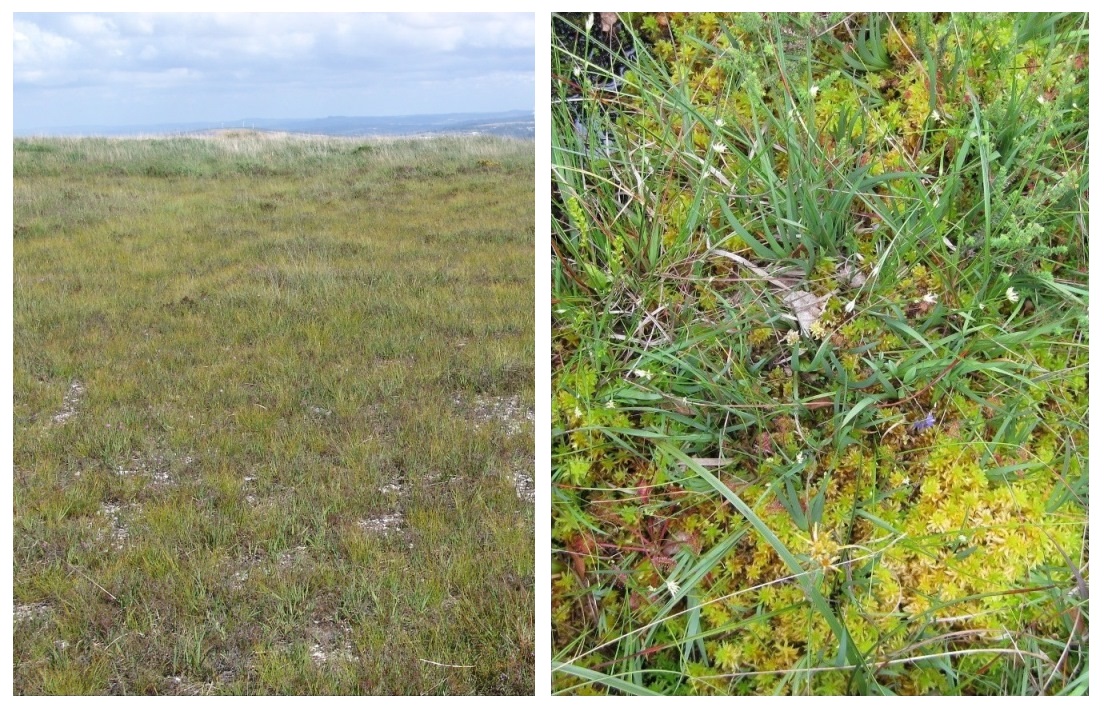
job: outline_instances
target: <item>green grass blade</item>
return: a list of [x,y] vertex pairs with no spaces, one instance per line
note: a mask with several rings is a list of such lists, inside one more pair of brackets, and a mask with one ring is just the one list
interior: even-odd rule
[[552,673],[560,672],[580,678],[592,683],[596,683],[625,694],[640,696],[660,696],[656,692],[618,677],[604,674],[597,671],[560,661],[552,660]]

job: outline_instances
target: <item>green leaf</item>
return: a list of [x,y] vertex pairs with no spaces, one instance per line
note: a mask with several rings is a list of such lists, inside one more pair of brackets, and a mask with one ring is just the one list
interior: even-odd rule
[[915,340],[930,351],[933,356],[937,356],[937,353],[930,343],[910,326],[902,321],[893,319],[882,315],[874,314],[884,321],[886,325],[895,330],[906,335]]
[[611,280],[609,275],[601,270],[593,264],[588,262],[583,264],[588,277],[589,283],[595,290],[604,291],[608,288]]
[[857,509],[855,514],[864,518],[865,518],[875,525],[893,534],[901,534],[900,530],[881,518],[861,509]]
[[646,696],[656,696],[660,694],[642,686],[634,684],[621,678],[609,675],[561,661],[552,660],[552,673],[561,672],[581,678],[593,683],[598,683],[627,694]]
[[875,403],[878,399],[871,397],[866,397],[859,401],[845,416],[840,424],[836,427],[837,434],[844,430],[853,419],[866,408]]
[[745,244],[752,248],[758,258],[766,260],[775,260],[785,255],[784,249],[769,235],[769,231],[763,230],[770,247],[766,247],[747,231],[726,203],[722,200],[720,204],[723,213],[730,226]]

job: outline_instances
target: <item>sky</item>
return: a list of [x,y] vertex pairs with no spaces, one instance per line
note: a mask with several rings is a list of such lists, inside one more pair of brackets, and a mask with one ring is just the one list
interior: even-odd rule
[[13,128],[16,133],[63,126],[128,126],[260,118],[318,118],[330,116],[380,116],[534,109],[534,14],[480,13],[311,13],[289,14],[261,13],[15,13],[13,20]]

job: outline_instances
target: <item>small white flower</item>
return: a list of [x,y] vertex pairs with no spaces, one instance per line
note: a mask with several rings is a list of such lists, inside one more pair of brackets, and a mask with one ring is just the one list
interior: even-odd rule
[[949,251],[953,253],[957,251],[957,247],[946,237],[943,237],[943,244],[947,247]]
[[797,454],[796,460],[798,464],[802,463],[806,460],[806,456],[803,451],[802,451]]
[[573,68],[573,73],[575,77],[577,77],[581,76],[582,72],[581,67],[578,65],[574,65]]
[[792,345],[797,344],[800,340],[800,335],[797,330],[790,330],[783,339],[788,345]]
[[725,126],[725,121],[721,118],[717,118],[714,122],[717,127],[722,128]]
[[925,304],[934,305],[937,301],[937,297],[933,292],[929,292],[924,295],[922,299]]
[[574,415],[575,419],[580,419],[583,417],[583,413],[579,407],[574,408]]
[[931,119],[935,122],[939,122],[942,117],[938,111],[939,110],[933,110],[930,115]]
[[1009,287],[1006,291],[1005,295],[1008,301],[1013,304],[1019,302],[1020,296],[1013,287]]
[[977,307],[980,311],[984,311],[985,307],[985,303],[982,301],[977,302]]
[[845,308],[845,312],[849,313],[854,310],[856,303],[854,299],[846,303]]
[[675,581],[670,579],[666,581],[666,587],[672,597],[676,596],[680,590],[680,585]]
[[1046,101],[1042,95],[1041,95],[1037,97],[1037,102],[1041,105],[1045,105]]
[[718,143],[713,144],[713,150],[718,153],[722,154],[726,152],[727,148],[724,144],[718,142]]
[[815,85],[814,85],[810,87],[809,92],[810,96],[815,98],[817,95],[819,91],[819,86]]
[[968,541],[965,535],[961,534],[957,537],[958,542],[964,544]]
[[586,32],[589,34],[593,27],[595,19],[594,17],[594,13],[590,13],[586,21],[585,26]]
[[605,404],[606,409],[616,409],[616,405],[612,399]]
[[652,373],[643,369],[634,369],[633,374],[639,378],[642,378],[650,381],[653,377]]

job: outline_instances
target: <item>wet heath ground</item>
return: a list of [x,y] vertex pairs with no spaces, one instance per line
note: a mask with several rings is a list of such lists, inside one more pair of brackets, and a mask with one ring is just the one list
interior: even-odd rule
[[198,694],[531,693],[533,689],[533,144],[480,137],[357,141],[230,132],[212,137],[159,139],[20,139],[14,143],[14,685],[17,694]]

